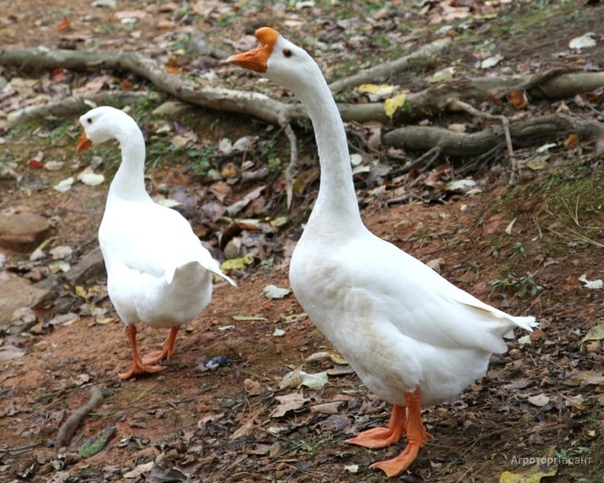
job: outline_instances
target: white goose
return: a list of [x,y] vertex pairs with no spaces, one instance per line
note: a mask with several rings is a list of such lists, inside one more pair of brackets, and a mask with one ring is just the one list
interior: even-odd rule
[[[202,245],[186,219],[174,210],[155,204],[144,188],[145,143],[140,128],[128,114],[112,107],[104,106],[92,109],[79,118],[83,130],[75,152],[81,152],[96,144],[115,138],[121,146],[122,162],[110,186],[105,209],[98,236],[107,271],[109,296],[118,314],[126,325],[126,331],[132,350],[133,360],[131,370],[118,376],[123,379],[146,373],[156,373],[166,368],[156,363],[173,355],[176,336],[181,325],[190,321],[204,310],[211,300],[213,274],[217,274],[235,285],[221,270],[219,264]],[[156,328],[172,328],[161,349],[141,359],[138,353],[136,339],[138,321]]]
[[491,354],[505,352],[507,347],[502,337],[516,327],[530,331],[536,325],[534,317],[513,317],[484,303],[450,283],[424,264],[393,245],[373,235],[362,223],[355,194],[345,132],[336,104],[320,69],[308,53],[284,38],[275,30],[264,26],[255,32],[259,43],[255,49],[231,57],[226,61],[257,72],[299,96],[313,123],[320,158],[321,176],[319,194],[302,236],[294,251],[290,267],[290,282],[296,297],[313,322],[348,361],[371,392],[395,405],[387,427],[367,430],[347,442],[371,448],[383,448],[397,441],[406,431],[408,445],[398,457],[371,465],[383,470],[388,476],[396,476],[409,467],[428,437],[420,416],[420,406],[437,404],[454,397],[485,373]]

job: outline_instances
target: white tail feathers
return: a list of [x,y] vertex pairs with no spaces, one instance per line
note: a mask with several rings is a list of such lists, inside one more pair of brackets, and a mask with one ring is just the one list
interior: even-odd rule
[[232,286],[237,287],[237,286],[236,282],[231,279],[231,278],[224,274],[220,268],[216,269],[207,268],[208,270],[209,271],[219,276],[229,282]]
[[173,280],[177,270],[185,270],[190,267],[194,267],[198,265],[210,272],[219,276],[223,278],[229,282],[232,286],[237,287],[236,283],[229,277],[223,273],[219,266],[218,262],[212,259],[214,266],[209,266],[199,261],[191,261],[179,266],[173,266],[175,265],[168,266],[164,272],[164,278],[167,284],[171,284]]
[[516,324],[518,326],[528,331],[532,331],[534,327],[535,328],[540,327],[534,316],[528,316],[518,317],[514,316],[513,320]]

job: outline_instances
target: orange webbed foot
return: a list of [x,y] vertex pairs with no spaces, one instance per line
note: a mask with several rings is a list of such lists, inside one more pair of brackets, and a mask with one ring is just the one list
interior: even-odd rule
[[170,358],[174,352],[174,347],[176,338],[179,328],[177,327],[173,327],[170,332],[169,336],[163,344],[161,350],[152,352],[143,357],[143,364],[156,364],[161,361]]
[[[120,379],[125,380],[140,375],[160,372],[166,369],[166,366],[153,365],[155,362],[143,361],[139,356],[137,347],[136,338],[137,330],[135,325],[128,325],[125,330],[131,346],[132,352],[132,366],[130,371],[118,374]],[[171,337],[169,337],[164,346],[168,343]]]
[[120,379],[125,380],[136,376],[161,372],[167,368],[166,366],[148,365],[139,360],[138,362],[133,362],[131,370],[125,373],[119,373],[118,376]]
[[408,415],[407,434],[408,445],[401,454],[394,458],[387,460],[374,463],[371,467],[380,469],[385,472],[387,476],[392,477],[399,475],[409,467],[416,458],[419,451],[425,444],[427,439],[433,438],[424,428],[421,418],[421,392],[419,388],[412,393],[406,393],[405,398],[407,402]]
[[379,427],[370,429],[363,432],[353,438],[346,440],[347,443],[361,446],[372,449],[378,449],[386,447],[398,441],[406,431],[407,427],[406,420],[406,408],[395,404],[387,427]]
[[143,364],[148,365],[153,365],[158,363],[163,360],[167,359],[172,355],[163,350],[158,350],[160,351],[155,351],[143,356],[142,360]]
[[371,465],[371,468],[375,468],[380,469],[385,472],[388,477],[393,477],[399,475],[411,465],[415,459],[421,446],[417,444],[409,444],[401,454],[394,458],[378,462]]

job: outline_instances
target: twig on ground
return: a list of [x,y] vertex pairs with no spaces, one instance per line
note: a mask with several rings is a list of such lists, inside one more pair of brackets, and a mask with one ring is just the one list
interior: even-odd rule
[[88,413],[99,407],[103,402],[104,398],[101,389],[97,386],[93,386],[91,389],[91,396],[87,403],[70,416],[67,420],[61,427],[58,432],[55,443],[55,448],[60,448],[68,445],[79,426]]
[[[435,161],[441,156],[442,152],[441,148],[439,146],[435,146],[424,154],[414,161],[409,169],[412,169],[416,166],[423,164],[424,165],[422,169],[420,174],[424,173],[428,169],[432,166]],[[409,187],[413,187],[418,183],[419,176],[409,184]],[[424,164],[425,159],[429,160]]]

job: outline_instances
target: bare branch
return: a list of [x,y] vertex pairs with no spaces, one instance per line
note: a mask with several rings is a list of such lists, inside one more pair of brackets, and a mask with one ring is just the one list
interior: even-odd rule
[[125,105],[143,101],[144,100],[157,100],[161,97],[157,94],[149,92],[131,92],[119,91],[111,92],[106,91],[80,98],[76,97],[70,97],[54,103],[40,106],[29,106],[9,113],[7,120],[9,126],[25,123],[34,119],[51,115],[54,116],[66,117],[78,115],[89,109],[94,105],[113,104],[117,102]]
[[378,65],[360,72],[357,74],[347,78],[341,79],[330,84],[330,88],[334,93],[343,91],[366,83],[375,82],[382,82],[395,73],[408,69],[418,58],[427,57],[431,57],[440,52],[450,44],[451,38],[439,39],[431,43],[408,55],[390,62],[382,63]]

